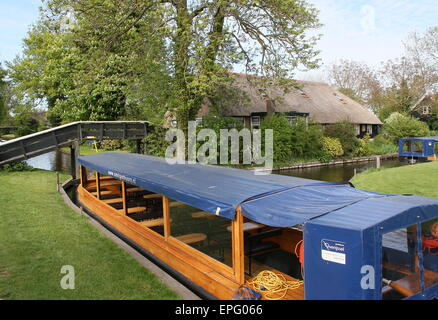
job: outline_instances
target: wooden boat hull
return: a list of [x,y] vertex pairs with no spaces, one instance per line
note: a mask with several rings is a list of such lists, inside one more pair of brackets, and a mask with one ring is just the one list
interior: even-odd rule
[[154,232],[144,227],[137,222],[120,213],[109,205],[99,200],[88,191],[80,185],[77,190],[78,201],[95,215],[129,240],[136,244],[154,257],[182,275],[194,284],[209,293],[214,297],[220,299],[231,299],[234,293],[241,285],[238,281],[229,278],[217,272],[217,268],[201,261],[190,254],[191,248],[182,244],[178,241],[172,238],[166,239]]

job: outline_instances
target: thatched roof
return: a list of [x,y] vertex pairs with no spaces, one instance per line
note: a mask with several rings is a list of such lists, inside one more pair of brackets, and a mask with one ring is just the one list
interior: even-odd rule
[[[263,113],[267,112],[267,101],[271,99],[274,103],[272,105],[275,112],[287,112],[308,113],[313,121],[324,124],[336,123],[345,120],[357,124],[382,124],[375,114],[367,108],[339,92],[325,83],[320,82],[300,81],[296,81],[300,88],[290,88],[286,94],[280,87],[270,87],[263,91],[265,95],[261,94],[261,90],[258,89],[251,80],[251,76],[241,74],[237,74],[234,81],[234,85],[244,91],[249,99],[246,103],[238,103],[223,110],[223,115],[228,116],[250,116],[254,113]],[[202,108],[200,112],[205,114],[207,108]]]

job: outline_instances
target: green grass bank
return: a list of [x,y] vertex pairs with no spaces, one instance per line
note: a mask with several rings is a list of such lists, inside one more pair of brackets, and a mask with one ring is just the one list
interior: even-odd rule
[[428,197],[438,198],[438,189],[437,185],[438,181],[438,161],[395,168],[383,169],[375,169],[369,170],[354,177],[351,181],[356,187],[361,189],[384,193],[399,194],[413,194]]
[[[45,171],[33,171],[31,172],[0,172],[0,299],[180,299],[177,295],[160,282],[156,277],[138,263],[127,253],[118,247],[87,222],[87,218],[79,215],[66,206],[56,190],[56,173]],[[60,283],[65,274],[61,274],[61,268],[66,265],[74,266],[75,275],[75,290],[62,290]]]

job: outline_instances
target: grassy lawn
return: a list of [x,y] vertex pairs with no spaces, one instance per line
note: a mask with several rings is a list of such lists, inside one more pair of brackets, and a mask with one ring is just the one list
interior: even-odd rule
[[[166,287],[152,274],[88,223],[86,218],[79,215],[66,206],[56,191],[56,176],[54,172],[40,171],[26,172],[0,173],[0,299],[179,299],[177,295]],[[60,273],[63,265],[72,265],[75,271],[75,290],[63,290],[59,285],[64,274]]]
[[13,134],[4,134],[6,135],[1,135],[0,138],[6,139],[7,140],[14,139],[15,137],[15,135]]
[[[85,156],[86,155],[92,155],[97,153],[110,152],[129,152],[128,150],[124,150],[116,149],[118,150],[107,151],[102,149],[98,149],[97,152],[93,145],[92,145],[88,143],[85,143],[80,146],[80,154]],[[66,152],[70,152],[70,148],[62,148],[61,150],[65,151]]]
[[422,196],[438,198],[438,189],[437,185],[438,179],[438,161],[395,168],[385,169],[379,169],[369,170],[360,174],[350,181],[358,188],[378,192],[396,194],[413,194]]

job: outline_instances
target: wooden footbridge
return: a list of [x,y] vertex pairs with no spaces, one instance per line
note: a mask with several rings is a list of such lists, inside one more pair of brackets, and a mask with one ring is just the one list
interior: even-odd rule
[[97,121],[93,122],[75,122],[53,128],[11,140],[0,144],[0,166],[7,164],[12,164],[18,162],[65,147],[70,147],[72,175],[76,179],[78,169],[76,162],[79,155],[79,146],[82,141],[87,139],[102,140],[133,140],[137,141],[137,152],[141,154],[142,144],[142,140],[146,137],[148,130],[148,122],[144,121]]

